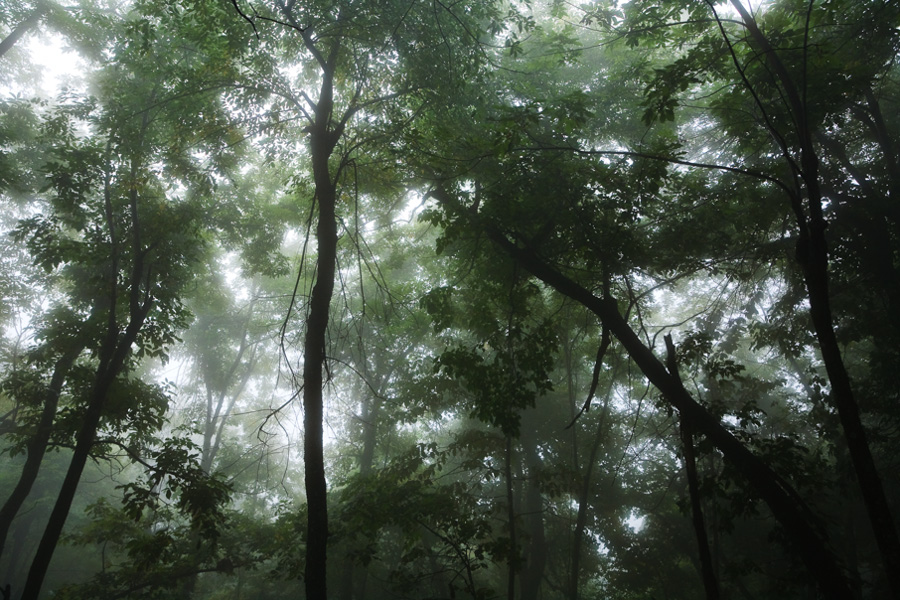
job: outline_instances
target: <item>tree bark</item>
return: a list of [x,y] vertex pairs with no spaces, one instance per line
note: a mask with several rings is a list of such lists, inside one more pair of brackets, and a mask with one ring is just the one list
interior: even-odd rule
[[331,117],[333,102],[333,69],[337,54],[336,46],[323,69],[323,81],[315,113],[315,122],[311,128],[310,141],[318,216],[316,231],[318,250],[315,282],[310,300],[304,345],[303,385],[305,482],[308,511],[308,523],[305,580],[306,593],[309,600],[327,600],[326,585],[326,565],[328,532],[327,511],[327,486],[325,478],[323,443],[324,402],[323,397],[323,371],[326,359],[325,348],[331,298],[333,294],[336,265],[337,239],[336,205],[337,191],[329,169],[329,159],[341,134],[341,130],[332,128]]
[[763,462],[751,452],[702,406],[694,400],[678,379],[671,375],[648,347],[647,348],[619,312],[616,301],[612,297],[599,298],[543,261],[528,249],[519,248],[497,230],[488,230],[489,235],[496,244],[534,275],[552,288],[578,302],[594,313],[618,340],[651,383],[658,388],[669,402],[722,452],[725,458],[733,463],[757,491],[770,508],[774,516],[795,543],[808,569],[817,582],[824,598],[842,600],[851,597],[850,587],[834,555],[814,527],[812,515],[788,483],[778,476]]
[[684,419],[680,419],[680,434],[683,446],[685,471],[687,476],[691,508],[692,522],[696,537],[701,568],[701,573],[707,600],[718,600],[720,596],[702,509],[693,436],[689,426]]
[[800,150],[800,176],[805,187],[807,204],[804,211],[800,197],[792,199],[800,233],[797,252],[807,289],[813,326],[831,386],[832,394],[882,560],[893,598],[900,599],[900,540],[867,439],[849,376],[846,370],[834,330],[830,299],[828,269],[828,249],[825,234],[827,223],[823,213],[823,200],[819,178],[819,160],[815,152],[812,133],[806,112],[806,106],[794,80],[756,21],[739,0],[731,0],[758,50],[765,56],[774,75],[780,84],[792,115]]
[[523,553],[524,564],[520,572],[521,591],[520,596],[521,600],[537,600],[540,596],[540,592],[547,561],[547,547],[544,527],[543,506],[543,498],[538,478],[542,463],[535,446],[530,439],[523,443],[525,466],[527,470],[527,476],[524,481],[524,500],[521,505],[525,535]]
[[70,368],[81,351],[81,346],[70,350],[56,362],[46,396],[37,428],[32,438],[27,444],[27,457],[17,484],[0,510],[0,556],[4,551],[6,539],[13,521],[31,490],[36,479],[50,439],[62,388]]
[[507,600],[515,600],[515,577],[519,568],[519,555],[512,473],[512,447],[511,438],[507,435],[505,440],[504,473],[507,507],[507,520],[510,542],[509,556],[507,562]]
[[[75,439],[75,446],[69,467],[40,542],[27,577],[21,600],[37,600],[51,559],[58,543],[82,474],[93,445],[106,402],[109,389],[122,370],[143,325],[153,306],[153,298],[148,291],[152,283],[145,268],[146,253],[142,242],[141,227],[138,210],[139,191],[133,184],[129,192],[129,212],[131,232],[130,248],[132,263],[129,275],[127,324],[123,331],[120,327],[118,312],[120,263],[123,248],[119,240],[111,198],[110,176],[107,172],[104,188],[104,206],[110,244],[108,294],[104,300],[108,303],[105,333],[98,350],[98,364],[84,415]],[[135,182],[140,169],[139,153],[131,158],[131,177]],[[143,117],[139,137],[145,133],[150,117],[145,113]]]
[[[701,567],[701,574],[707,600],[718,600],[720,596],[704,519],[699,488],[699,480],[696,463],[693,434],[690,424],[682,417],[679,422],[679,431],[683,447],[685,471],[687,476],[693,526],[698,546],[698,550]],[[671,335],[665,335],[664,339],[667,350],[667,367],[670,374],[680,380],[680,375],[678,371],[675,347]]]
[[606,419],[608,414],[609,396],[609,391],[605,397],[600,418],[598,422],[588,459],[585,465],[585,470],[582,476],[578,499],[578,508],[573,539],[570,600],[579,600],[580,558],[581,558],[582,542],[587,523],[591,483],[593,471],[606,426]]
[[66,521],[83,471],[91,451],[110,387],[120,372],[142,325],[150,309],[150,305],[144,304],[130,321],[121,339],[115,346],[108,360],[101,362],[83,419],[82,424],[76,436],[76,443],[72,458],[57,499],[40,542],[30,569],[22,596],[22,600],[37,600],[50,562]]

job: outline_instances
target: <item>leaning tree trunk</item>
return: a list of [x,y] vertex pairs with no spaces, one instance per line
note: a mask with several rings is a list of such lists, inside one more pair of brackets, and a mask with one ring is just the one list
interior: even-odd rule
[[[106,330],[98,353],[99,359],[87,405],[75,441],[75,446],[69,467],[40,542],[27,577],[21,600],[37,600],[48,568],[70,510],[80,479],[94,443],[110,387],[122,371],[154,302],[152,296],[141,291],[150,289],[152,282],[147,280],[148,275],[145,271],[146,252],[141,239],[141,228],[138,213],[138,190],[133,185],[129,192],[129,205],[131,232],[131,266],[129,277],[127,326],[122,331],[116,308],[118,304],[120,261],[123,248],[118,239],[109,186],[109,176],[104,190],[105,208],[110,246],[110,273],[107,317]],[[131,176],[137,181],[138,159],[132,158]],[[147,127],[149,117],[144,115],[142,131]]]
[[[122,337],[112,349],[106,351],[111,355],[105,360],[101,361],[87,407],[82,419],[81,426],[76,436],[76,442],[71,461],[55,504],[40,542],[27,577],[21,600],[37,600],[48,568],[70,510],[80,479],[94,443],[97,431],[106,402],[108,391],[120,372],[142,325],[150,309],[150,305],[142,305],[133,317]],[[119,331],[115,330],[112,340]]]
[[581,304],[596,315],[615,337],[648,379],[679,412],[682,418],[688,419],[698,432],[706,436],[743,475],[757,491],[770,508],[774,516],[794,541],[805,563],[818,584],[823,597],[833,600],[843,600],[851,597],[850,587],[836,558],[812,523],[813,519],[808,509],[793,489],[726,429],[723,425],[690,395],[678,378],[673,377],[655,355],[641,340],[619,312],[616,300],[610,297],[600,298],[543,261],[530,250],[518,247],[495,229],[487,228],[491,239],[521,265],[546,284]]
[[35,6],[24,20],[9,33],[0,43],[0,57],[4,56],[22,37],[32,29],[36,27],[40,20],[50,8],[46,1],[41,0],[37,2]]
[[45,393],[44,403],[37,428],[33,436],[26,444],[27,455],[18,482],[0,510],[0,556],[4,551],[6,539],[13,521],[31,490],[36,479],[50,439],[62,388],[69,370],[80,352],[81,346],[70,350],[59,359],[55,365],[49,386]]

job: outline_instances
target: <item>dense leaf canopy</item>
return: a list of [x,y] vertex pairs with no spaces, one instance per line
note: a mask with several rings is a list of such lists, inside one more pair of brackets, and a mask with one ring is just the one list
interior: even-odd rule
[[900,463],[900,203],[900,4],[893,0],[595,0],[581,4],[549,0],[258,0],[0,1],[0,589],[4,600],[158,598],[455,599],[900,599]]

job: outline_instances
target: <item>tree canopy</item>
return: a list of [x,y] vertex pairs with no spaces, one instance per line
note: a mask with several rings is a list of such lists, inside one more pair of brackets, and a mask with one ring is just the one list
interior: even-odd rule
[[[900,598],[899,480],[900,356],[900,150],[900,4],[892,0],[595,0],[581,4],[549,0],[230,0],[0,2],[0,589],[4,600],[63,598],[541,599]],[[63,48],[67,76],[49,76],[52,47]]]

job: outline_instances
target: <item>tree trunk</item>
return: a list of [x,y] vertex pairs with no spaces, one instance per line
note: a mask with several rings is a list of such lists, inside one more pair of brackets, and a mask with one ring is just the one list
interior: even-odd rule
[[778,476],[763,462],[751,452],[702,406],[694,400],[678,379],[671,375],[650,349],[646,347],[619,312],[617,303],[612,297],[600,298],[542,261],[533,252],[518,247],[496,230],[488,230],[489,235],[500,247],[534,275],[559,292],[580,303],[596,315],[618,340],[651,383],[659,389],[667,400],[723,453],[749,481],[772,510],[773,515],[795,542],[807,567],[818,583],[824,598],[842,600],[851,597],[850,587],[837,560],[812,524],[813,519],[808,509],[788,483]]
[[40,20],[49,9],[49,5],[44,1],[38,1],[35,6],[25,19],[8,34],[0,43],[0,59],[15,45],[16,42],[37,25]]
[[15,521],[9,536],[9,550],[6,555],[6,566],[3,577],[0,581],[5,586],[10,586],[11,590],[17,590],[24,585],[25,573],[28,564],[26,559],[34,545],[30,534],[33,524],[38,520],[39,510],[35,508],[23,514],[21,518]]
[[338,54],[335,49],[324,68],[322,88],[315,112],[315,120],[310,133],[310,145],[318,211],[316,234],[318,249],[315,282],[310,300],[304,345],[303,381],[305,482],[308,510],[308,522],[305,585],[308,600],[327,600],[326,587],[326,564],[328,531],[326,486],[323,447],[323,424],[324,414],[323,393],[326,335],[336,270],[337,228],[335,208],[337,196],[336,186],[329,169],[329,159],[341,134],[340,129],[332,129],[331,116],[333,104],[333,66]]
[[81,351],[81,346],[70,350],[57,361],[46,395],[39,422],[33,437],[27,444],[27,457],[17,484],[0,510],[0,555],[3,554],[6,539],[13,521],[32,488],[38,474],[50,438],[62,388],[69,370]]
[[797,252],[807,289],[813,326],[831,386],[834,401],[883,563],[887,578],[894,598],[900,599],[900,540],[867,439],[851,384],[834,331],[829,289],[828,264],[828,250],[825,235],[827,224],[823,212],[823,200],[819,179],[819,161],[814,149],[812,132],[807,117],[805,104],[792,77],[765,35],[759,28],[755,20],[739,0],[731,0],[755,45],[766,58],[774,76],[780,83],[795,123],[797,140],[800,147],[800,175],[806,190],[807,205],[804,210],[799,197],[793,199],[797,223],[800,231]]
[[573,539],[570,600],[579,600],[580,558],[581,558],[582,542],[587,523],[590,495],[591,480],[599,449],[603,439],[609,407],[610,389],[605,396],[600,418],[598,422],[588,459],[582,477],[578,500],[578,509]]
[[699,489],[699,480],[697,470],[693,436],[688,425],[681,418],[680,423],[680,434],[683,446],[685,470],[687,476],[693,526],[697,542],[701,568],[701,573],[707,600],[718,600],[720,596],[702,509],[701,499]]
[[381,408],[381,404],[379,398],[372,397],[366,401],[362,417],[363,425],[363,448],[360,457],[360,462],[359,466],[361,475],[365,476],[369,474],[373,468],[375,451],[377,443],[377,420],[379,416]]
[[527,439],[523,444],[525,466],[527,470],[527,476],[524,481],[524,501],[521,506],[524,526],[524,563],[520,572],[521,591],[520,600],[535,600],[539,598],[547,560],[547,546],[544,528],[543,509],[543,498],[538,479],[539,472],[542,468],[542,462],[537,452],[535,443]]
[[[37,600],[48,568],[70,510],[79,482],[93,445],[106,401],[108,390],[120,372],[142,325],[150,309],[150,305],[143,305],[133,317],[124,334],[112,351],[101,351],[101,354],[112,354],[107,360],[101,360],[81,426],[76,436],[76,444],[71,461],[55,504],[40,542],[30,569],[21,600]],[[118,331],[115,331],[110,339],[115,340]]]
[[[37,600],[51,559],[58,543],[83,471],[93,445],[106,402],[109,389],[122,370],[140,331],[153,305],[152,296],[141,293],[144,288],[149,289],[151,282],[145,280],[145,251],[141,239],[141,228],[138,212],[138,190],[133,185],[129,191],[129,207],[131,226],[131,252],[132,264],[129,275],[128,314],[127,326],[121,331],[116,308],[118,303],[121,246],[118,239],[107,174],[104,192],[106,217],[111,249],[109,271],[112,275],[108,282],[109,288],[106,331],[98,352],[98,365],[80,428],[77,433],[75,446],[68,470],[30,568],[21,600]],[[131,162],[131,173],[134,180],[139,170],[139,160],[135,155]],[[149,117],[144,114],[141,133],[146,129]]]
[[[363,428],[362,439],[363,446],[359,460],[359,475],[364,477],[370,474],[373,468],[375,451],[377,443],[377,428],[376,424],[380,410],[380,399],[367,393],[366,386],[361,386],[364,400],[360,419]],[[366,568],[358,568],[350,558],[345,560],[337,593],[337,597],[342,600],[360,600],[365,597],[365,591],[368,573]]]
[[515,600],[515,577],[519,567],[519,556],[514,497],[512,470],[512,447],[511,438],[507,434],[505,449],[504,472],[507,506],[507,519],[510,543],[509,554],[507,562],[507,600]]
[[[692,522],[696,537],[701,568],[701,574],[707,600],[718,600],[720,596],[711,554],[702,508],[693,437],[693,433],[689,423],[682,417],[679,422],[679,431],[682,443],[685,470],[687,477],[692,518]],[[677,364],[675,347],[671,335],[666,334],[664,339],[667,350],[667,367],[671,375],[680,380]]]

